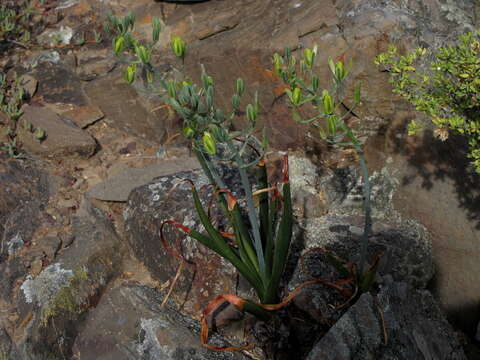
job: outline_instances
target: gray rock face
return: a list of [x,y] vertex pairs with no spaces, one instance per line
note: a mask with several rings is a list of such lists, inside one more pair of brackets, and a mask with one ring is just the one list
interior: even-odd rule
[[[120,243],[113,227],[99,210],[84,202],[73,222],[74,241],[58,258],[56,262],[46,268],[36,277],[29,276],[20,287],[18,295],[18,303],[19,319],[15,326],[26,326],[25,335],[20,339],[16,339],[16,346],[22,355],[21,359],[55,358],[68,355],[71,351],[72,344],[78,330],[78,322],[83,313],[95,305],[99,297],[109,282],[117,273],[121,260]],[[50,331],[54,324],[56,331]]]
[[[209,182],[201,170],[175,173],[177,174],[161,177],[148,184],[135,189],[130,194],[124,214],[126,239],[138,260],[144,263],[154,278],[162,282],[171,281],[175,275],[179,264],[178,260],[165,250],[160,242],[160,225],[167,220],[174,220],[198,231],[202,230],[194,207],[190,186],[186,183],[181,184],[174,191],[169,192],[180,180],[187,178],[194,182],[198,190]],[[183,255],[195,265],[187,265],[184,270],[175,288],[174,296],[184,307],[185,311],[195,314],[201,311],[215,295],[235,292],[236,286],[236,271],[233,266],[195,240],[188,237],[172,226],[165,226],[165,235],[168,242],[176,251],[181,251]],[[240,189],[239,180],[231,173],[225,172],[224,180],[234,189]],[[212,194],[210,188],[202,194],[205,209]],[[188,292],[188,298],[184,298]]]
[[[163,308],[159,307],[163,300],[162,296],[153,289],[131,283],[116,288],[105,293],[97,307],[89,313],[84,327],[76,339],[74,346],[74,355],[79,359],[115,360],[119,359],[152,360],[237,360],[248,359],[239,352],[214,352],[202,347],[199,338],[199,327],[198,323],[179,314],[168,305]],[[227,345],[217,336],[213,336],[211,343],[219,346]]]
[[0,270],[2,274],[0,281],[0,297],[3,303],[10,303],[15,282],[23,277],[28,270],[17,255],[31,242],[33,234],[42,222],[42,208],[49,200],[49,192],[46,174],[42,172],[32,162],[15,160],[0,155]]
[[414,360],[418,359],[459,360],[466,359],[463,351],[450,326],[444,317],[435,301],[429,292],[424,290],[415,290],[404,283],[391,283],[381,289],[378,295],[363,294],[356,304],[352,306],[317,344],[307,357],[307,360],[327,360],[331,359],[354,360],[374,359],[379,360]]
[[73,156],[88,157],[92,155],[96,148],[96,142],[88,133],[61,118],[55,113],[47,108],[31,106],[23,106],[23,114],[21,120],[33,125],[33,128],[39,128],[45,130],[45,139],[41,141],[37,140],[32,133],[20,127],[19,134],[18,134],[24,147],[28,152],[48,157],[63,156]]
[[122,202],[127,200],[131,191],[135,188],[151,182],[154,178],[200,167],[195,158],[182,158],[180,159],[162,161],[157,164],[154,164],[143,167],[125,167],[124,170],[111,177],[104,182],[93,186],[89,191],[89,195],[97,199],[108,201],[118,201]]

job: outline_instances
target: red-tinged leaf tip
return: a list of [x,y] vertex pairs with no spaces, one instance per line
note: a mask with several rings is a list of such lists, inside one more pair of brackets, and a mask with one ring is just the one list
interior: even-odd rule
[[175,221],[169,220],[168,221],[164,221],[161,225],[160,230],[160,240],[162,245],[165,249],[168,252],[173,256],[179,259],[186,261],[186,259],[181,254],[177,252],[169,246],[165,238],[163,231],[165,225],[172,225],[181,230],[187,234],[188,234],[192,231],[189,227],[185,226],[182,224]]
[[228,210],[231,211],[234,209],[238,202],[236,198],[231,192],[230,190],[226,189],[221,189],[217,191],[216,190],[216,194],[222,193],[226,194],[226,198],[227,202]]
[[225,232],[221,232],[220,230],[219,234],[224,237],[229,238],[235,238],[235,234],[233,233]]
[[284,155],[283,161],[283,182],[284,184],[289,183],[289,170],[288,159],[288,155]]
[[208,304],[206,308],[203,311],[203,316],[201,322],[201,329],[200,334],[201,344],[205,347],[211,350],[218,351],[234,351],[247,350],[253,348],[253,345],[237,346],[231,346],[221,347],[210,345],[208,343],[209,331],[208,320],[208,315],[216,309],[222,304],[226,301],[231,304],[236,306],[242,310],[246,301],[238,296],[229,294],[228,294],[218,296]]

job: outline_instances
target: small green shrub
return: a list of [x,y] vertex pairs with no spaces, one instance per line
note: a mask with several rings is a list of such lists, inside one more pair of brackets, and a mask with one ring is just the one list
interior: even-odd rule
[[[215,228],[201,202],[195,186],[191,183],[195,209],[206,233],[201,233],[172,220],[161,225],[173,225],[229,261],[254,288],[261,304],[273,304],[279,300],[278,290],[287,259],[292,233],[292,210],[287,158],[285,158],[284,176],[281,188],[275,184],[268,184],[265,156],[267,141],[258,141],[252,133],[256,125],[259,111],[258,98],[256,94],[253,103],[242,106],[242,98],[245,93],[245,83],[240,77],[234,84],[235,92],[231,100],[232,110],[221,109],[216,106],[214,81],[202,67],[201,82],[195,85],[189,78],[169,80],[157,75],[151,61],[152,47],[159,40],[160,22],[153,20],[152,43],[143,44],[133,38],[131,31],[134,25],[134,16],[129,15],[121,20],[110,16],[107,28],[114,31],[112,46],[115,53],[127,61],[124,79],[131,83],[141,78],[158,94],[163,94],[163,99],[183,120],[182,134],[190,143],[191,147],[213,187],[219,206],[228,222],[228,234]],[[237,199],[221,177],[216,166],[221,163],[230,166],[239,174],[245,199]],[[259,305],[252,301],[234,298],[230,295],[222,298],[258,316],[268,317],[268,305]],[[187,51],[187,44],[179,37],[173,36],[170,44],[171,50],[182,63]],[[240,131],[232,131],[234,120],[245,116],[248,124]],[[184,260],[182,256],[168,247],[161,231],[163,244],[175,256]],[[251,184],[252,172],[257,180]],[[203,342],[206,346],[206,334]],[[255,197],[259,200],[256,206]]]
[[[427,114],[435,128],[434,135],[442,140],[446,140],[450,133],[458,134],[466,138],[469,148],[468,156],[477,172],[480,173],[480,40],[480,32],[463,34],[454,45],[444,46],[433,52],[423,48],[419,48],[412,52],[405,55],[399,55],[395,46],[391,45],[388,51],[377,56],[375,64],[383,67],[390,72],[390,81],[394,88],[394,93],[398,94],[414,105],[417,110]],[[422,130],[423,126],[419,121],[412,121],[408,126],[408,134],[415,134]]]
[[317,46],[312,49],[306,48],[301,58],[292,55],[290,50],[286,49],[283,57],[276,52],[273,56],[274,72],[279,75],[286,87],[285,92],[292,107],[292,115],[296,122],[313,125],[318,131],[320,136],[332,146],[336,147],[353,148],[358,155],[364,183],[363,189],[365,220],[360,255],[359,271],[355,274],[360,291],[368,290],[374,279],[377,261],[370,269],[366,269],[367,259],[367,247],[372,226],[371,211],[371,188],[369,178],[369,173],[361,142],[352,128],[347,124],[346,119],[352,114],[355,107],[359,104],[361,99],[360,84],[355,87],[353,99],[347,99],[345,95],[344,83],[349,73],[352,64],[345,66],[343,62],[339,61],[335,63],[329,58],[329,65],[332,77],[332,86],[328,89],[320,88],[319,77],[315,73],[315,63],[317,52]]
[[0,3],[0,44],[5,44],[22,45],[31,40],[31,35],[34,30],[31,21],[33,15],[42,11],[43,1],[33,0],[21,0],[15,1],[7,0]]

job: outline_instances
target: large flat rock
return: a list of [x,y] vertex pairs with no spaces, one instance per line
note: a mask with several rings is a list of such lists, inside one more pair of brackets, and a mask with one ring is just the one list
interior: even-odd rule
[[95,140],[86,132],[65,120],[51,110],[45,107],[31,106],[27,105],[22,108],[23,114],[20,120],[21,123],[26,122],[31,124],[34,129],[43,129],[46,137],[42,140],[36,139],[33,133],[25,129],[24,126],[19,126],[18,136],[24,148],[27,152],[47,157],[69,156],[90,157],[95,152],[96,146]]
[[117,201],[122,202],[127,201],[129,194],[133,189],[151,182],[154,178],[172,174],[182,171],[186,171],[201,167],[195,158],[180,158],[182,159],[161,160],[157,163],[142,167],[125,167],[102,183],[95,185],[89,190],[88,195],[97,199],[105,201]]

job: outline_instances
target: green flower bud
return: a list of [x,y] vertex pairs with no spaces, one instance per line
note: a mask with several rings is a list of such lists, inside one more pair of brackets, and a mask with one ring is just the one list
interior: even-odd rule
[[355,86],[354,93],[354,100],[356,105],[360,104],[361,98],[361,83],[359,83]]
[[180,37],[176,36],[174,36],[171,41],[171,47],[174,54],[176,56],[183,59],[186,53],[186,44],[184,40]]
[[308,48],[304,50],[304,61],[307,67],[311,69],[314,66],[315,52],[311,49]]
[[151,51],[146,48],[146,47],[142,45],[138,45],[135,47],[135,51],[138,58],[140,59],[142,63],[147,64],[150,62]]
[[313,75],[311,80],[312,84],[313,91],[316,92],[318,90],[319,86],[319,77],[315,75]]
[[122,36],[118,36],[114,41],[114,53],[118,55],[124,49],[125,41],[124,37]]
[[332,137],[336,136],[337,132],[337,124],[336,117],[334,116],[328,116],[327,119],[327,130],[328,136]]
[[203,73],[201,77],[202,84],[205,89],[206,89],[211,86],[213,86],[213,81],[212,77],[209,76],[205,73]]
[[192,107],[193,110],[197,110],[199,105],[199,99],[197,95],[196,94],[192,94],[190,97],[190,103]]
[[206,130],[202,139],[203,143],[203,145],[207,153],[211,155],[215,155],[217,151],[215,140],[212,135],[208,132]]
[[168,81],[167,86],[167,91],[168,95],[172,98],[176,98],[177,94],[176,85],[175,81]]
[[207,108],[207,109],[211,109],[213,106],[213,102],[214,90],[213,86],[209,86],[206,91],[205,98],[205,104]]
[[242,78],[238,78],[236,81],[236,93],[240,96],[242,96],[244,92],[245,88],[245,86],[244,82]]
[[246,108],[246,113],[247,119],[251,122],[255,122],[257,119],[258,113],[254,106],[252,104],[248,104]]
[[238,94],[234,94],[232,97],[232,104],[233,110],[237,111],[240,105],[240,98]]
[[332,97],[327,93],[328,94],[324,94],[322,101],[323,101],[323,106],[325,114],[329,115],[333,114],[334,110],[334,105]]
[[148,70],[146,70],[146,75],[147,81],[148,83],[152,83],[154,80],[154,73],[152,71]]
[[275,73],[276,73],[280,75],[282,71],[283,63],[283,58],[277,53],[276,52],[273,56],[273,60],[272,60]]
[[159,19],[157,18],[153,18],[152,23],[152,39],[154,44],[158,42],[161,30],[161,24]]
[[188,127],[184,127],[182,130],[182,132],[185,138],[189,139],[193,137],[195,133],[195,132],[192,128]]
[[128,83],[132,84],[135,79],[136,71],[136,66],[134,63],[133,65],[129,65],[126,69],[125,74],[124,72],[123,77]]
[[299,105],[300,105],[302,98],[302,93],[300,88],[297,87],[293,90],[292,95],[292,99],[291,99],[293,104],[298,106]]
[[221,141],[222,139],[222,131],[220,127],[214,124],[211,124],[209,127],[211,134],[216,141]]

